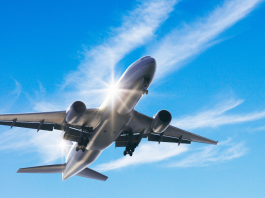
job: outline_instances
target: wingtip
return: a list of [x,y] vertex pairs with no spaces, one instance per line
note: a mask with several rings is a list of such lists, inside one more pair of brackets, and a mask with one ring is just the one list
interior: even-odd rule
[[108,178],[107,176],[105,180],[102,181],[106,181]]

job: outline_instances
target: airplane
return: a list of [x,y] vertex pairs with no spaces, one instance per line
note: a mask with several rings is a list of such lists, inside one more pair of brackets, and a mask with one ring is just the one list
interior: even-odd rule
[[62,130],[63,135],[62,140],[65,144],[64,154],[66,159],[64,164],[31,167],[27,168],[20,168],[16,173],[62,173],[62,179],[63,181],[73,176],[79,176],[104,181],[106,181],[108,177],[87,167],[94,162],[103,151],[115,142],[115,147],[125,147],[123,154],[132,156],[136,148],[144,137],[150,141],[159,142],[166,142],[179,144],[189,144],[192,142],[197,142],[217,145],[218,142],[189,132],[170,125],[172,118],[171,113],[167,110],[159,110],[155,116],[150,117],[138,112],[134,108],[143,95],[148,93],[148,89],[152,82],[156,71],[156,62],[154,58],[150,56],[145,56],[131,64],[112,89],[112,91],[104,101],[102,105],[98,108],[87,109],[85,104],[80,101],[76,101],[70,105],[66,111],[16,114],[4,114],[0,115],[0,125],[5,125],[13,127],[21,127],[40,130],[53,131],[53,129]]

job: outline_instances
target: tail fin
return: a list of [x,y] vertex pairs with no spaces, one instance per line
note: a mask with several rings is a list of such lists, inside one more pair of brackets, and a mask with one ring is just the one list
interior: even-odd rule
[[56,165],[39,166],[35,167],[21,168],[16,172],[19,173],[61,173],[65,170],[66,164],[58,164]]
[[88,178],[93,179],[104,181],[105,181],[109,178],[108,177],[91,169],[87,168],[86,168],[77,174],[75,175]]

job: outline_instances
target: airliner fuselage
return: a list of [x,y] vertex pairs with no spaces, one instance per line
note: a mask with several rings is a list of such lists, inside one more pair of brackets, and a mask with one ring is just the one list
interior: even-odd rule
[[63,173],[63,180],[67,179],[76,174],[84,169],[97,159],[101,152],[112,144],[120,134],[125,126],[129,123],[135,106],[144,93],[148,92],[148,89],[154,77],[156,69],[156,63],[155,59],[149,56],[147,56],[140,59],[131,65],[120,78],[115,87],[100,107],[100,120],[98,124],[91,135],[89,143],[87,145],[85,152],[75,150],[77,142],[72,147],[66,159],[66,167]]

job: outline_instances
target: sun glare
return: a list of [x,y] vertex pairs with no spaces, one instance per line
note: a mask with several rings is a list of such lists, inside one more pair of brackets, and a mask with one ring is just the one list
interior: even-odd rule
[[60,148],[63,149],[66,147],[66,143],[63,141],[62,140],[59,144]]
[[111,96],[113,96],[117,95],[118,91],[118,89],[116,85],[115,84],[111,84],[108,88],[108,91]]

